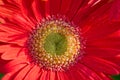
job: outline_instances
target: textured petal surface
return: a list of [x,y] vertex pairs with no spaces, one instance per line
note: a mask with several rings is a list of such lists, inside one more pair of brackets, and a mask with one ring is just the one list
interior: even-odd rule
[[98,72],[103,72],[108,74],[112,74],[110,75],[115,74],[119,74],[120,72],[120,67],[117,65],[111,62],[104,59],[92,56],[87,56],[85,57],[84,57],[82,61],[83,61],[83,65],[84,63],[87,67],[88,66]]
[[40,67],[36,65],[29,71],[29,73],[25,76],[24,80],[29,80],[29,79],[33,80],[37,80],[38,78],[39,73],[40,71]]
[[24,65],[20,64],[22,65],[17,66],[16,65],[17,69],[12,71],[12,72],[7,73],[2,79],[3,80],[13,80],[16,75],[18,71],[27,66],[23,64]]
[[27,66],[18,72],[19,73],[15,76],[14,80],[24,79],[24,78],[29,72],[31,70],[33,66],[31,65],[29,65]]

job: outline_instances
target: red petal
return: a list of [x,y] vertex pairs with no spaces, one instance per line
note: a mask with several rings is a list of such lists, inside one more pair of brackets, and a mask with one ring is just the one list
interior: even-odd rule
[[79,9],[78,11],[75,15],[73,19],[74,23],[80,25],[81,27],[81,24],[88,22],[86,21],[90,19],[90,20],[94,18],[95,18],[95,19],[104,15],[104,13],[108,12],[111,5],[112,4],[108,3],[108,0],[99,0],[97,1],[95,0],[91,3],[90,3],[86,1],[86,6],[84,6],[84,7]]
[[24,30],[26,29],[20,28],[20,27],[13,24],[6,23],[8,24],[0,24],[1,28],[0,26],[0,30],[4,31],[5,34],[5,32],[8,33],[12,33],[10,34],[14,33],[12,34],[18,34],[28,32]]
[[[11,47],[8,45],[0,45],[0,53],[2,53],[8,50],[6,49],[9,49]],[[1,42],[1,44],[2,44],[2,43]]]
[[120,55],[120,49],[119,51],[120,46],[120,42],[118,41],[120,41],[119,37],[108,37],[106,38],[101,39],[97,40],[94,40],[89,42],[89,41],[85,44],[87,44],[86,47],[85,51],[87,55],[100,57],[101,58],[111,61],[119,65],[120,65],[119,61],[120,59],[119,57],[116,57]]
[[35,0],[35,6],[33,6],[33,8],[35,11],[36,12],[37,12],[38,17],[39,15],[43,18],[47,16],[48,14],[49,16],[49,3],[48,2],[50,1],[42,0]]
[[1,0],[0,1],[0,5],[3,5],[5,3]]
[[61,0],[48,0],[50,5],[50,15],[55,15],[59,14],[60,9],[61,5]]
[[92,69],[88,67],[86,66],[88,65],[84,65],[81,63],[79,63],[77,64],[70,69],[71,75],[80,75],[75,77],[77,78],[74,80],[79,80],[81,78],[83,80],[103,80],[99,75],[99,73],[97,73]]
[[14,80],[13,77],[14,79],[15,75],[17,72],[18,71],[27,65],[22,65],[24,66],[21,65],[19,66],[18,66],[16,70],[6,74],[2,79],[3,80]]
[[120,38],[118,37],[108,37],[100,39],[97,40],[87,41],[88,48],[89,46],[93,47],[91,46],[101,48],[105,48],[118,49],[119,51],[120,45]]
[[[116,31],[118,31],[120,29],[119,25],[120,27],[120,22],[117,22],[109,21],[108,18],[104,18],[106,17],[99,19],[97,19],[89,24],[88,24],[84,27],[83,27],[82,31],[83,29],[83,36],[87,38],[87,40],[91,41],[97,39],[104,38],[110,35]],[[86,27],[89,27],[87,30]],[[88,31],[85,31],[86,30]]]
[[9,49],[8,47],[2,55],[1,58],[5,60],[11,60],[17,58],[17,55],[22,52],[20,51],[21,49],[21,47],[9,47]]
[[15,14],[17,13],[15,12],[19,13],[20,12],[19,8],[15,7],[16,6],[6,5],[0,5],[0,16],[10,18]]
[[[80,9],[85,5],[87,6],[87,2],[90,0],[83,0],[75,1],[77,0],[72,0],[72,4],[71,4],[69,9],[66,15],[67,15],[70,20],[74,19],[73,18]],[[77,19],[79,18],[78,16]],[[74,22],[75,24],[75,21]]]
[[11,61],[4,65],[4,66],[6,69],[6,71],[11,72],[9,71],[14,71],[18,69],[18,67],[21,67],[23,65],[30,64],[26,57],[20,57],[16,59]]
[[[5,64],[9,63],[7,62],[9,61],[3,60],[0,58],[0,73],[6,74],[6,72],[7,72],[5,68]],[[1,53],[0,56],[1,58]]]
[[32,20],[34,23],[36,20],[36,19],[32,9],[33,0],[29,0],[29,3],[27,0],[23,0],[19,2],[22,3],[21,6],[22,11],[24,14],[24,15],[29,17],[31,21]]
[[58,80],[56,77],[56,72],[55,71],[50,71],[49,73],[49,77],[51,77],[47,80]]
[[73,1],[74,0],[68,0],[70,1],[66,0],[62,0],[61,2],[61,6],[60,11],[59,13],[64,15],[70,10],[71,10],[70,6],[71,8]]
[[105,60],[104,59],[92,56],[84,56],[84,58],[82,58],[83,65],[84,63],[86,65],[92,69],[93,69],[98,72],[104,72],[106,74],[111,74],[109,75],[115,74],[119,74],[120,72],[120,67],[117,65],[109,61]]
[[27,66],[18,72],[19,73],[15,76],[14,80],[24,79],[24,78],[29,72],[32,68],[34,66],[29,65]]
[[44,71],[41,75],[39,80],[45,80],[49,77],[46,77],[48,73],[48,71]]
[[14,44],[19,45],[19,47],[22,46],[24,46],[27,39],[27,35],[23,34],[24,33],[20,34],[16,34],[13,32],[14,33],[10,32],[0,32],[0,42],[2,42]]
[[114,38],[118,37],[116,38],[120,37],[120,30],[117,31],[110,35],[110,37],[116,37]]
[[99,75],[102,79],[103,80],[111,80],[111,78],[109,77],[110,76],[103,73],[99,73]]
[[1,79],[4,80],[11,80],[11,78],[14,73],[15,72],[10,72],[12,73],[8,73]]
[[37,8],[36,4],[35,0],[34,1],[32,5],[32,7],[33,13],[34,13],[36,18],[38,22],[42,19],[42,16],[40,12],[39,14],[38,7]]
[[[34,27],[34,21],[33,23],[30,19],[29,20],[27,16],[23,16],[20,11],[22,11],[20,9],[12,5],[1,5],[0,8],[0,17],[1,17],[6,20],[7,24],[8,23],[12,22],[10,23],[15,24],[21,27],[18,28],[22,28],[25,29],[25,28],[29,30]],[[26,17],[27,17],[27,18],[26,19]]]
[[[91,48],[86,48],[86,50],[85,50],[87,55],[99,57],[107,59],[112,58],[110,59],[114,61],[115,57],[119,55],[120,55],[120,50],[109,48],[101,48],[93,47]],[[118,62],[118,64],[119,64],[119,63]]]
[[40,71],[40,67],[36,65],[29,71],[29,73],[25,76],[24,80],[29,80],[29,79],[33,80],[37,80],[38,77],[37,77]]
[[57,72],[57,74],[58,80],[70,80],[66,73],[64,72]]
[[79,80],[79,79],[83,80],[87,80],[86,76],[81,72],[76,69],[75,71],[71,70],[68,72],[69,71],[66,72],[67,76],[71,79],[69,80]]
[[113,20],[117,21],[115,20],[119,20],[120,22],[120,0],[114,0],[110,2],[113,2],[110,12],[110,16]]

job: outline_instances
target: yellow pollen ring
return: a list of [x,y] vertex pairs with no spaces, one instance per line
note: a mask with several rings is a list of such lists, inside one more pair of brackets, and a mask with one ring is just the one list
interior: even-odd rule
[[[32,43],[34,43],[30,45],[32,45],[32,50],[33,50],[35,54],[33,54],[40,63],[40,66],[43,66],[48,69],[61,69],[67,67],[71,64],[74,63],[74,62],[76,58],[79,54],[80,47],[80,43],[79,38],[75,31],[75,29],[71,26],[67,24],[63,25],[62,23],[57,23],[54,21],[50,21],[49,23],[42,26],[37,29],[34,35],[31,36],[33,36]],[[51,54],[46,51],[44,47],[45,40],[46,38],[50,33],[59,33],[65,36],[67,40],[67,50],[63,53],[62,54],[62,55]]]

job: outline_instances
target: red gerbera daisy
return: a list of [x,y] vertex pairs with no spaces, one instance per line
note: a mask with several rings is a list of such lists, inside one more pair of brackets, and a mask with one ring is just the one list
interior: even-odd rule
[[120,19],[119,4],[120,4],[119,0],[28,0],[0,0],[0,23],[1,21],[0,28],[0,57],[1,55],[0,64],[0,71],[6,73],[2,80],[110,80],[109,74],[110,75],[120,74],[120,61],[119,63],[120,57]]

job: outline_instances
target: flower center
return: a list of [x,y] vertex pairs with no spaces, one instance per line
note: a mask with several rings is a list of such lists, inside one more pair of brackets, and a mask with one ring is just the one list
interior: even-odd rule
[[54,56],[54,54],[58,55],[62,55],[67,49],[67,40],[65,36],[59,33],[50,33],[46,38],[45,40],[44,47],[47,53],[53,54]]
[[77,31],[73,26],[62,20],[56,20],[50,19],[52,20],[46,20],[42,22],[40,23],[42,24],[37,25],[37,27],[32,33],[29,38],[28,43],[28,48],[30,55],[31,57],[32,55],[32,60],[35,60],[35,64],[36,63],[42,67],[46,69],[59,70],[64,70],[64,69],[69,67],[76,62],[76,61],[81,54],[80,52],[81,46],[80,46],[81,44],[79,35]]

